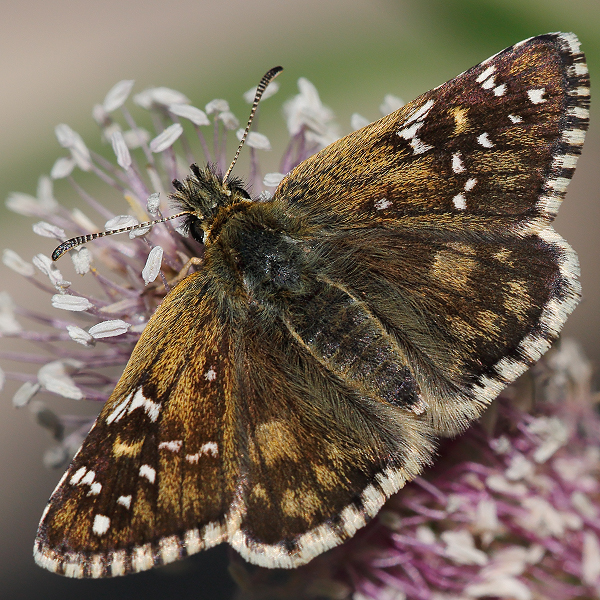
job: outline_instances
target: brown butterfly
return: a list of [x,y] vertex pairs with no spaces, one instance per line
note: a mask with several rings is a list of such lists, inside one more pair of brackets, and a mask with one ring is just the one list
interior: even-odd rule
[[[296,567],[344,541],[376,515],[386,500],[430,462],[436,438],[460,433],[493,399],[547,350],[579,299],[577,254],[551,227],[580,153],[588,124],[589,78],[576,36],[558,33],[532,38],[505,50],[378,121],[335,142],[290,171],[268,202],[254,202],[239,180],[194,165],[184,182],[175,181],[172,197],[183,210],[188,231],[205,249],[200,269],[183,279],[167,296],[146,327],[117,386],[51,498],[42,518],[34,550],[36,562],[52,571],[72,577],[103,577],[143,571],[226,541],[250,562],[269,567]],[[56,249],[55,258],[86,239],[77,238]],[[256,97],[277,72],[276,68],[264,77]]]

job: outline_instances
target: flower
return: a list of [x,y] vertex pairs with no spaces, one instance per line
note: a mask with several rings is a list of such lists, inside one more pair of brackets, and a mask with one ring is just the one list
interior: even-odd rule
[[267,597],[292,599],[314,597],[342,600],[472,600],[480,598],[497,598],[515,600],[563,600],[567,598],[600,598],[600,418],[590,390],[591,370],[576,343],[567,339],[551,351],[531,371],[536,391],[535,406],[530,412],[516,406],[532,399],[516,383],[495,402],[491,411],[459,438],[444,443],[437,464],[390,499],[374,521],[341,546],[321,556],[282,579],[266,570],[249,571],[238,561],[233,571],[245,592],[239,596],[246,600]]
[[[48,247],[28,261],[9,248],[3,251],[3,263],[49,297],[51,307],[64,311],[59,317],[56,310],[46,315],[15,306],[8,293],[0,292],[0,335],[5,338],[18,338],[30,341],[37,350],[32,354],[3,352],[4,360],[41,365],[36,373],[0,370],[0,390],[7,379],[23,382],[12,399],[16,407],[29,406],[39,424],[49,430],[59,445],[47,451],[43,462],[50,466],[61,466],[75,453],[93,422],[88,418],[55,414],[40,396],[59,396],[75,400],[105,401],[112,391],[143,328],[169,288],[168,281],[174,278],[191,256],[201,256],[203,248],[169,223],[130,232],[131,242],[115,236],[98,238],[92,244],[69,251],[75,273],[93,278],[100,292],[84,292],[61,274],[68,265],[54,262],[47,256]],[[41,176],[36,196],[13,192],[6,201],[8,209],[35,220],[33,233],[62,242],[69,237],[128,227],[172,212],[168,200],[172,179],[186,177],[189,165],[201,157],[223,171],[229,165],[225,139],[239,128],[239,121],[222,98],[209,101],[203,110],[192,105],[183,93],[163,87],[150,88],[132,96],[137,112],[129,109],[134,82],[126,79],[116,84],[93,110],[93,117],[100,129],[102,141],[112,147],[113,160],[108,160],[87,146],[83,138],[67,124],[58,125],[55,130],[59,145],[67,151],[53,165],[50,176]],[[247,184],[260,199],[268,198],[288,170],[333,139],[332,112],[321,105],[313,85],[304,79],[299,82],[300,92],[285,115],[296,123],[290,144],[281,161],[281,171],[261,176],[259,153],[272,149],[267,136],[252,130],[245,143],[252,159]],[[105,186],[101,196],[125,198],[127,215],[114,215],[96,193],[90,193],[80,181],[78,170],[94,175]],[[87,208],[66,209],[55,197],[69,194],[69,186]],[[263,96],[263,100],[278,91],[273,82]],[[314,90],[307,119],[307,90]],[[150,132],[138,123],[151,122],[155,130]],[[252,102],[254,90],[250,90],[243,96]],[[35,324],[46,325],[44,332],[35,328]]]

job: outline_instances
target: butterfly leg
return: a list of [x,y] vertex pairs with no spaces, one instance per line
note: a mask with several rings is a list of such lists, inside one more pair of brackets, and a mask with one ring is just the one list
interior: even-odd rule
[[179,283],[189,275],[190,271],[193,266],[199,267],[199,266],[203,265],[204,261],[202,257],[191,257],[184,265],[177,275],[172,279],[168,281],[168,285],[172,288],[179,284]]

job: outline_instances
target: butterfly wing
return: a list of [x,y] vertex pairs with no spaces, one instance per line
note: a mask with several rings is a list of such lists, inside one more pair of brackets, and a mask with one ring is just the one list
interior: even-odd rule
[[[385,500],[418,474],[431,455],[433,447],[431,432],[425,417],[403,407],[384,402],[342,374],[340,364],[348,365],[356,354],[352,342],[345,336],[327,362],[317,348],[304,340],[320,338],[315,332],[327,330],[330,340],[339,339],[338,333],[317,320],[320,314],[338,318],[340,330],[352,325],[362,308],[349,300],[345,311],[331,301],[344,295],[340,289],[325,285],[308,297],[289,299],[284,316],[270,319],[260,311],[251,319],[243,337],[245,353],[250,362],[244,370],[244,404],[246,408],[248,460],[247,485],[239,531],[228,540],[244,558],[261,566],[286,568],[299,566],[351,536],[379,511]],[[364,340],[380,342],[363,327],[362,333]]]
[[227,323],[218,320],[214,299],[207,291],[210,282],[206,276],[198,273],[189,277],[168,296],[150,320],[117,386],[51,498],[41,521],[34,551],[37,562],[51,570],[75,577],[100,577],[144,570],[219,543],[225,539],[227,520],[235,509],[240,477],[240,419],[237,413],[233,342],[234,336]]
[[341,139],[296,167],[279,185],[273,200],[288,215],[297,217],[311,230],[313,247],[326,257],[321,272],[348,287],[356,297],[363,297],[384,327],[393,333],[410,362],[436,430],[441,434],[459,431],[502,390],[546,351],[579,299],[578,264],[575,252],[551,227],[582,147],[589,114],[589,77],[577,38],[572,34],[551,34],[524,41],[503,51],[380,120]]
[[550,34],[527,40],[508,48],[376,122],[346,136],[301,163],[281,183],[274,196],[292,213],[300,215],[304,222],[323,228],[385,227],[402,230],[467,235],[474,239],[510,229],[523,234],[544,228],[555,216],[582,147],[589,116],[589,78],[584,55],[580,52],[578,39],[572,34]]

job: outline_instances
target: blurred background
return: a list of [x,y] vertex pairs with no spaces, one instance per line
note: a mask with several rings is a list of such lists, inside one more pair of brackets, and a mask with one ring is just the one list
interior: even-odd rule
[[[226,98],[242,122],[249,109],[241,97],[270,66],[284,65],[280,92],[263,106],[260,130],[270,136],[275,156],[280,156],[286,135],[281,112],[282,101],[297,93],[296,80],[302,75],[315,83],[324,103],[335,111],[342,133],[350,132],[350,115],[356,111],[373,121],[380,116],[378,107],[387,92],[408,100],[454,76],[500,50],[527,37],[552,31],[573,31],[579,36],[590,67],[593,91],[600,78],[600,5],[597,0],[331,0],[144,0],[53,0],[3,0],[0,24],[0,80],[4,91],[0,96],[0,199],[17,190],[35,195],[39,174],[48,173],[57,157],[65,155],[54,137],[54,125],[65,122],[79,132],[90,147],[105,154],[90,110],[119,79],[136,79],[136,93],[151,85],[169,86],[186,94],[198,108],[214,98]],[[235,587],[227,572],[226,550],[220,547],[172,567],[112,581],[71,581],[51,574],[33,565],[31,550],[39,517],[62,472],[43,468],[42,454],[52,442],[32,420],[27,410],[17,411],[10,402],[18,384],[8,381],[0,398],[0,596],[13,599],[130,598],[229,598]],[[563,331],[580,341],[598,372],[600,365],[600,248],[599,103],[592,105],[592,124],[578,169],[555,227],[580,254],[584,298]],[[7,211],[2,203],[0,210],[1,248],[12,248],[28,260],[37,252],[50,253],[54,244],[31,233],[32,220]],[[1,289],[8,290],[17,302],[32,307],[48,298],[31,291],[16,274],[0,264]],[[48,398],[59,413],[73,405]],[[11,340],[0,340],[0,350],[17,347]],[[8,371],[16,366],[2,363]]]

